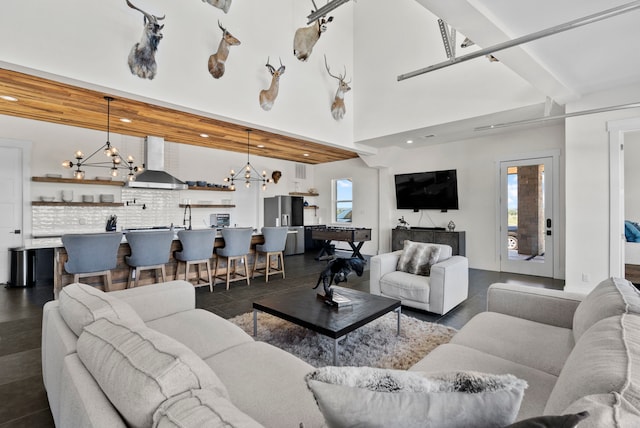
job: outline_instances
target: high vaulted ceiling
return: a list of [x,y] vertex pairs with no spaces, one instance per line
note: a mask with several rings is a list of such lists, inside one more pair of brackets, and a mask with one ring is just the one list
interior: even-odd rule
[[[507,131],[514,128],[499,128],[488,130],[493,125],[543,118],[546,114],[555,115],[563,113],[565,105],[591,94],[640,85],[640,56],[637,50],[637,42],[640,38],[640,8],[605,19],[494,53],[499,60],[491,65],[495,67],[506,67],[529,83],[547,97],[553,109],[547,111],[544,104],[526,106],[453,121],[357,142],[379,148],[392,145],[408,147],[404,142],[410,139],[421,144],[412,144],[411,148],[489,135]],[[457,57],[610,9],[626,5],[640,5],[640,1],[620,0],[480,0],[415,0],[458,31]],[[456,77],[455,69],[474,64],[487,64],[487,59],[479,57],[459,65],[454,65],[409,79],[437,79],[444,86]],[[401,70],[399,74],[406,74],[447,60],[441,42],[436,56],[423,59],[419,67]],[[463,49],[459,47],[465,35],[474,41],[476,45]],[[459,102],[463,104],[469,95],[452,93],[451,97],[459,97]],[[484,83],[470,73],[467,78],[480,86]],[[436,19],[424,25],[437,27]]]
[[[186,112],[122,97],[110,93],[87,89],[35,76],[0,68],[0,95],[16,97],[18,102],[8,101],[0,98],[0,114],[8,115],[97,130],[107,130],[107,101],[103,98],[108,95],[114,98],[110,107],[111,113],[110,128],[111,132],[140,137],[151,135],[163,137],[167,141],[188,144],[216,149],[247,153],[247,126],[231,123]],[[302,163],[317,164],[359,157],[355,152],[252,128],[250,140],[252,154]],[[130,123],[121,122],[120,118],[131,119]]]

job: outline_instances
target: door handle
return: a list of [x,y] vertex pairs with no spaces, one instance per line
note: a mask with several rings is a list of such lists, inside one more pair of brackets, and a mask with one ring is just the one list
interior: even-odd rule
[[8,233],[12,234],[21,234],[21,230],[20,229],[17,229]]
[[546,226],[547,228],[551,228],[552,226],[552,222],[550,218],[546,219]]

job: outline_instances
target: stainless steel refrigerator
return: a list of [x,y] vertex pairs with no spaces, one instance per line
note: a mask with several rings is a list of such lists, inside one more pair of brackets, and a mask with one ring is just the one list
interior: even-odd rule
[[304,253],[305,247],[303,220],[304,201],[303,197],[282,195],[272,197],[264,198],[264,226],[284,226],[289,227],[290,231],[288,235],[285,250],[285,255],[298,254]]

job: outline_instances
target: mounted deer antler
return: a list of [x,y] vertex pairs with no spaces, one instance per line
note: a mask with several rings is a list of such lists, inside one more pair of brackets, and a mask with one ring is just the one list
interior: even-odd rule
[[225,71],[225,63],[229,54],[229,46],[241,45],[241,42],[230,33],[221,24],[218,20],[218,26],[223,32],[222,38],[221,38],[217,52],[209,57],[208,66],[209,71],[213,77],[217,79],[223,76]]
[[227,13],[231,5],[232,1],[233,0],[201,0],[217,8],[221,9],[226,13]]
[[272,76],[270,87],[268,89],[260,91],[259,98],[260,105],[264,110],[268,111],[272,108],[279,91],[279,79],[281,75],[285,73],[285,67],[282,63],[280,58],[280,67],[276,70],[270,65],[268,57],[266,66]]
[[[298,28],[295,33],[294,38],[294,54],[296,58],[302,61],[306,61],[311,54],[313,48],[323,32],[325,32],[327,28],[326,24],[332,21],[334,17],[330,16],[329,18],[322,17],[318,19],[312,24],[306,27]],[[312,13],[316,11],[313,9]],[[315,4],[312,0],[315,8]]]
[[159,42],[163,36],[161,32],[164,26],[158,24],[158,20],[163,20],[166,16],[158,17],[150,14],[133,5],[129,0],[125,0],[128,6],[140,12],[144,15],[144,21],[145,25],[141,41],[135,44],[132,48],[128,57],[128,62],[131,72],[138,77],[152,79],[154,78],[157,70],[157,65],[155,59],[155,55]]
[[348,85],[351,80],[349,82],[345,82],[346,74],[346,65],[344,75],[334,76],[330,71],[325,54],[324,58],[325,62],[325,66],[329,75],[339,81],[338,89],[337,90],[333,102],[331,106],[331,114],[335,120],[341,120],[344,116],[346,109],[344,101],[344,94],[352,89]]

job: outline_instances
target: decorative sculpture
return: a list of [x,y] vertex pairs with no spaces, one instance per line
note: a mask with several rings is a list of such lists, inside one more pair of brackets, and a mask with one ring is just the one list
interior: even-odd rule
[[279,82],[280,76],[285,73],[285,68],[280,59],[280,67],[276,70],[269,62],[269,57],[266,66],[270,73],[272,77],[270,87],[267,89],[260,91],[259,98],[260,107],[266,111],[270,111],[278,95],[279,87]]
[[140,9],[127,0],[125,1],[131,8],[141,12],[144,16],[144,22],[145,26],[141,40],[132,47],[128,59],[128,63],[131,73],[141,78],[146,78],[152,80],[155,76],[157,69],[157,65],[155,59],[155,55],[159,43],[163,36],[161,32],[164,26],[158,23],[159,20],[163,20],[165,16],[159,17],[150,14]]
[[231,6],[232,0],[201,0],[211,5],[224,11],[226,14]]
[[208,69],[212,76],[217,79],[223,76],[225,71],[225,63],[229,54],[229,47],[239,45],[242,43],[235,37],[218,21],[218,26],[223,32],[217,52],[211,55],[208,62]]
[[333,290],[330,288],[333,282],[336,286],[341,282],[347,282],[347,277],[353,270],[358,276],[362,276],[366,262],[358,257],[353,257],[351,258],[337,258],[328,263],[325,269],[321,272],[316,285],[313,289],[316,289],[322,282],[325,294],[325,299],[332,300],[333,298]]

